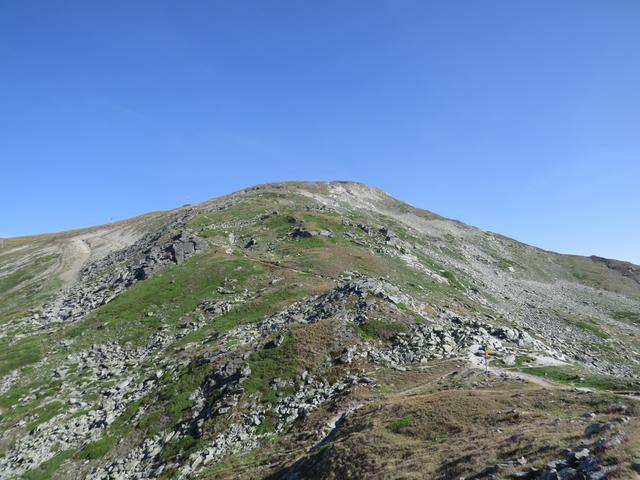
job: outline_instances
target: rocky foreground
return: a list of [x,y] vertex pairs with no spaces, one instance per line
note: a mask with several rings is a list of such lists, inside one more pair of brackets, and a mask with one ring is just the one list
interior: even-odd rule
[[0,478],[85,478],[118,479],[179,478],[467,478],[568,479],[639,478],[640,464],[640,286],[634,265],[605,259],[565,256],[547,252],[408,206],[375,189],[356,183],[337,182],[322,184],[294,183],[259,186],[198,205],[87,230],[6,241],[0,256]]

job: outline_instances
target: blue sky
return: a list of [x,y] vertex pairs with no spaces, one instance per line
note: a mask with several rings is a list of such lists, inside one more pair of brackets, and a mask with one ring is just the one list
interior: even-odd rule
[[640,3],[636,1],[474,1],[214,1],[0,1],[0,235],[9,236],[81,227],[208,199],[256,183],[293,179],[319,180],[350,179],[371,183],[410,203],[547,249],[640,261]]

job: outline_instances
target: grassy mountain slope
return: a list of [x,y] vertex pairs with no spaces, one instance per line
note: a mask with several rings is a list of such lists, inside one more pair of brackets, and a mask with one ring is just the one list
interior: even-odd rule
[[[580,472],[630,478],[640,453],[640,411],[635,397],[640,389],[640,287],[629,265],[544,251],[407,205],[376,189],[353,182],[310,183],[292,182],[254,187],[204,203],[86,230],[6,240],[0,261],[0,478],[485,478],[548,474],[547,462],[564,457],[565,466]],[[573,454],[587,447],[589,466]],[[595,421],[605,426],[596,434],[590,432]]]

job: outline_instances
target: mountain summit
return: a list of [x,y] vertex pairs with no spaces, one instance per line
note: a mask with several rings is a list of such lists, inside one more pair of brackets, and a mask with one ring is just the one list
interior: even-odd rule
[[81,230],[5,240],[0,253],[0,479],[282,478],[571,479],[636,478],[640,467],[640,286],[637,265],[602,258],[564,255],[542,250],[408,205],[375,188],[355,182],[289,182],[256,186],[200,204]]

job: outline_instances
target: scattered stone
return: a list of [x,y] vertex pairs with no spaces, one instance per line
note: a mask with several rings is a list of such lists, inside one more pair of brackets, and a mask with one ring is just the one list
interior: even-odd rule
[[626,414],[628,411],[628,406],[627,406],[623,404],[612,404],[608,406],[608,413],[613,414]]
[[576,460],[580,460],[589,456],[590,452],[589,449],[585,448],[579,451],[573,452],[573,459]]
[[509,355],[505,355],[502,359],[505,365],[508,366],[514,366],[516,363],[516,356],[513,354],[507,354]]
[[586,436],[592,436],[604,432],[602,431],[610,430],[614,425],[608,422],[604,423],[600,422],[595,422],[597,423],[593,423],[586,427],[584,434]]
[[622,444],[622,437],[619,435],[614,435],[608,439],[600,439],[595,443],[594,448],[597,451],[601,451],[616,447]]
[[290,234],[291,238],[298,239],[310,238],[318,236],[329,237],[333,236],[332,232],[325,230],[309,230],[305,228],[301,227],[296,227]]
[[391,244],[395,243],[397,241],[397,237],[395,233],[390,228],[386,227],[382,227],[379,231],[383,235],[385,243]]
[[354,347],[347,347],[343,352],[338,359],[340,363],[345,364],[350,364],[352,361],[357,348]]

